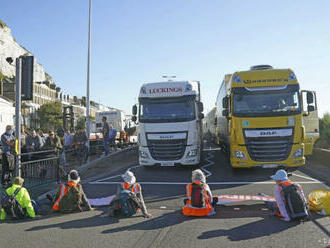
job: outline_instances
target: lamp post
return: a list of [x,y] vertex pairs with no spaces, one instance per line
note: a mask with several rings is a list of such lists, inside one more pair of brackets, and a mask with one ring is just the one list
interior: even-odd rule
[[87,80],[86,99],[86,127],[88,141],[87,139],[88,152],[89,151],[90,145],[90,49],[91,31],[91,12],[92,2],[93,1],[89,0],[89,13],[88,32],[88,44],[87,63]]

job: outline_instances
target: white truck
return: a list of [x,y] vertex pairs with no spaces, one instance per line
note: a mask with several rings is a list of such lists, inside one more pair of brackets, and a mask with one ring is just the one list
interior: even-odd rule
[[100,132],[101,134],[103,125],[102,122],[102,118],[105,116],[107,119],[107,123],[110,125],[119,132],[125,129],[125,114],[123,111],[119,110],[111,110],[109,111],[97,112],[95,116],[96,128],[96,132]]
[[139,160],[140,165],[147,166],[159,165],[162,166],[188,165],[196,165],[200,163],[201,159],[203,142],[202,139],[202,119],[204,118],[203,109],[203,105],[200,98],[200,83],[197,81],[182,81],[174,82],[170,81],[168,82],[160,82],[143,84],[140,90],[139,99],[139,110],[135,104],[133,107],[133,115],[132,120],[135,121],[139,120],[138,130]]

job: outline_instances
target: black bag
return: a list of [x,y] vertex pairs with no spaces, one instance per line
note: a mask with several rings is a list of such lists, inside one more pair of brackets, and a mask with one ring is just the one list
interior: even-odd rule
[[129,190],[135,185],[131,185],[131,186],[128,190],[122,189],[118,195],[111,201],[109,208],[109,216],[114,217],[118,216],[129,217],[135,214],[140,207],[140,205],[138,197],[132,192]]
[[191,205],[194,207],[201,208],[205,206],[205,201],[204,188],[204,184],[194,184],[193,182],[192,186],[191,199]]
[[15,197],[18,193],[20,191],[21,187],[18,187],[12,195],[8,195],[6,191],[6,194],[2,197],[1,201],[1,205],[7,215],[15,219],[19,219],[24,218],[26,217],[26,213],[18,202]]
[[292,220],[303,220],[307,218],[308,214],[307,205],[301,192],[298,185],[294,184],[292,184],[288,186],[282,186],[282,190],[285,202],[285,206],[288,213],[288,214]]

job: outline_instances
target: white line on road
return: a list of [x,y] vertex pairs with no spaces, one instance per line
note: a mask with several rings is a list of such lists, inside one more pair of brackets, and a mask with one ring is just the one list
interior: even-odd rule
[[294,176],[306,179],[311,180],[316,182],[320,182],[318,180],[313,178],[301,175],[293,173],[291,174],[294,175]]
[[[239,185],[254,184],[258,185],[259,184],[275,184],[275,182],[269,181],[251,182],[252,181],[248,182],[209,182],[206,184],[213,185]],[[139,182],[140,184],[151,185],[185,185],[191,182]],[[324,182],[318,181],[299,181],[294,183],[303,184],[324,184]],[[101,184],[99,185],[106,184],[113,185],[121,183],[122,182],[106,182],[94,181],[96,182],[91,182],[88,184],[96,184],[94,185]]]
[[212,175],[212,173],[206,169],[205,168],[209,166],[214,165],[214,161],[213,160],[214,156],[214,152],[209,152],[208,151],[207,156],[205,160],[209,163],[205,165],[200,168],[206,173],[206,178]]

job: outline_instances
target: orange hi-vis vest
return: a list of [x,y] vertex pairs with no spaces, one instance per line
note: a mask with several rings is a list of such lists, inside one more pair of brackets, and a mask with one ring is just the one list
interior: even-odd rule
[[[281,192],[283,186],[285,187],[290,185],[294,183],[293,182],[289,180],[285,181],[284,181],[278,184],[278,187],[280,191]],[[281,215],[280,211],[277,211],[275,212],[276,216],[281,217],[283,216]],[[279,209],[277,202],[276,205],[277,209]],[[282,192],[281,194],[284,200],[284,195],[283,197]]]
[[136,194],[140,192],[140,189],[136,183],[135,182],[131,188],[131,184],[130,184],[126,182],[125,182],[121,184],[121,187],[125,190],[129,190],[130,188],[130,191]]
[[62,198],[68,191],[69,187],[73,187],[77,185],[76,184],[75,182],[69,182],[65,184],[61,184],[60,193],[59,197],[58,198],[55,202],[52,208],[53,208],[54,211],[58,211],[59,209],[59,204]]
[[[204,193],[205,205],[202,207],[201,208],[193,207],[191,204],[192,184],[188,184],[186,187],[186,194],[188,198],[188,199],[185,205],[182,210],[183,210],[183,214],[189,216],[207,216],[213,210],[208,199],[207,190],[206,192],[206,187],[204,184]],[[202,182],[196,182],[193,182],[193,184],[202,184]]]

